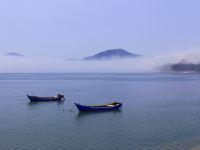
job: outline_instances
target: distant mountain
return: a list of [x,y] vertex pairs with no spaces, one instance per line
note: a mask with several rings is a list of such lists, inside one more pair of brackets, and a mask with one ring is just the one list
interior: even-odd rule
[[111,50],[107,50],[96,54],[92,56],[86,57],[85,56],[84,60],[107,60],[115,58],[115,59],[118,58],[132,58],[140,56],[141,55],[134,54],[122,49],[109,49]]
[[25,57],[25,56],[15,52],[11,52],[7,53],[4,55],[8,56],[21,57]]
[[172,70],[170,71],[181,72],[200,72],[200,64],[186,63],[175,63],[177,64],[172,64],[170,68]]
[[185,73],[200,73],[200,63],[194,64],[195,63],[178,62],[180,63],[168,64],[167,64],[161,67],[160,70],[160,71],[165,72],[170,72]]

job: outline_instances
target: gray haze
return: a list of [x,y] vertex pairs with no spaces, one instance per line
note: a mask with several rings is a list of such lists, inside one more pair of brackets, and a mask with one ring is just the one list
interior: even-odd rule
[[187,50],[189,51],[180,52],[176,52],[168,54],[159,55],[151,56],[144,56],[136,58],[128,59],[116,59],[112,60],[94,61],[75,60],[55,59],[46,58],[28,57],[14,57],[2,55],[0,57],[1,62],[4,62],[0,64],[1,72],[67,72],[65,73],[72,72],[127,72],[151,72],[160,71],[159,68],[166,64],[179,62],[183,60],[187,60],[187,62],[196,63],[200,63],[200,52],[197,50]]

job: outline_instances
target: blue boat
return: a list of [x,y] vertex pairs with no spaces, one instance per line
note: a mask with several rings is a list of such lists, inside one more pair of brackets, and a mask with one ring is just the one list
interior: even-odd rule
[[122,107],[122,103],[116,102],[115,102],[108,104],[104,105],[94,106],[89,106],[81,105],[77,103],[74,103],[80,112],[87,111],[109,111],[118,110]]
[[53,97],[45,97],[33,96],[27,95],[27,96],[30,100],[32,102],[37,102],[52,101],[60,101],[65,99],[64,96],[65,95],[58,94],[57,96]]

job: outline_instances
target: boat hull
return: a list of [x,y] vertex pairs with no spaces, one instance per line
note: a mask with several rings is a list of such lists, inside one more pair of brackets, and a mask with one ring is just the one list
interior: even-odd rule
[[31,102],[41,102],[54,101],[62,101],[62,98],[60,97],[41,97],[31,96],[27,95],[27,96]]
[[97,107],[87,106],[81,105],[77,103],[75,103],[76,106],[80,112],[96,111],[112,111],[119,110],[122,106],[122,105],[120,102],[118,105],[110,107],[107,106],[103,107]]

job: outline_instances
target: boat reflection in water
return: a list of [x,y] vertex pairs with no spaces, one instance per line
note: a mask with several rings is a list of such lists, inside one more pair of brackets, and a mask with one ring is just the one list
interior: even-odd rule
[[30,105],[41,105],[44,104],[42,105],[48,104],[55,103],[59,105],[62,104],[64,104],[64,101],[62,100],[60,101],[44,101],[41,103],[37,101],[31,101],[27,104]]
[[83,111],[78,113],[76,116],[76,121],[84,121],[86,119],[87,121],[91,121],[93,122],[94,120],[99,118],[104,119],[108,117],[110,117],[111,121],[112,120],[115,118],[119,118],[122,114],[123,111],[119,110],[115,110],[117,111],[101,111],[91,112],[87,111],[83,112]]

